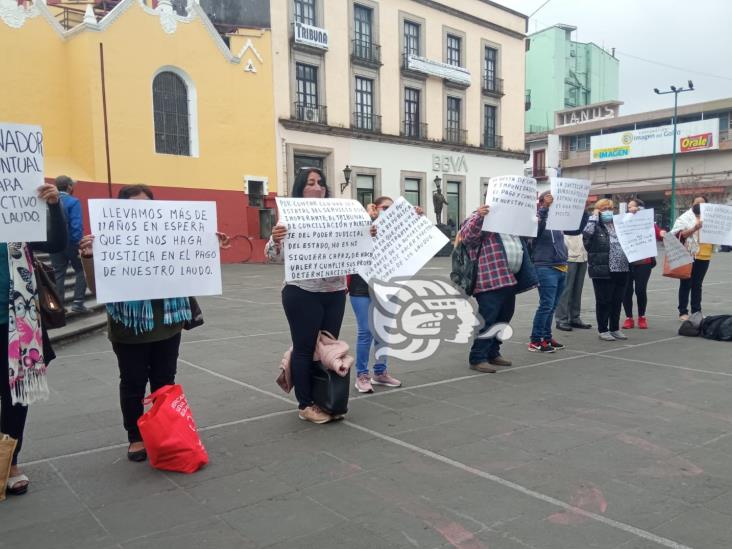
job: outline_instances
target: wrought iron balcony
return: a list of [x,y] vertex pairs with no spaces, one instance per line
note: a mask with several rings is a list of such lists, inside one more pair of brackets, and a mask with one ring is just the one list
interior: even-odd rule
[[373,67],[377,67],[381,65],[381,46],[370,41],[354,39],[352,43],[351,59],[353,64],[360,64]]
[[451,127],[446,127],[443,137],[443,141],[449,143],[462,145],[466,144],[467,140],[467,130]]
[[301,121],[319,124],[327,125],[327,106],[309,104],[307,103],[295,102],[294,107],[294,113],[293,118]]
[[502,148],[502,136],[494,134],[485,133],[483,137],[483,148],[487,149],[496,150]]
[[492,77],[488,77],[484,75],[482,81],[482,90],[484,94],[489,95],[495,96],[499,97],[504,95],[504,82],[502,78]]
[[352,129],[369,132],[377,133],[381,133],[381,116],[372,113],[358,112],[354,112],[352,120]]
[[427,133],[428,125],[425,123],[420,123],[408,121],[403,121],[401,128],[401,136],[416,139],[427,139]]

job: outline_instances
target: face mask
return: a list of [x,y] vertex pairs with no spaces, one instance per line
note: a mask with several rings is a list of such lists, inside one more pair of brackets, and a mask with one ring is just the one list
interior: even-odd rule
[[692,208],[693,213],[697,216],[700,216],[701,213],[700,204],[694,204]]
[[602,211],[601,213],[600,211],[600,216],[601,220],[605,223],[612,222],[613,220],[613,212],[611,211]]
[[309,185],[304,188],[303,193],[303,198],[325,198],[325,194],[326,192],[325,188],[318,184],[316,185]]

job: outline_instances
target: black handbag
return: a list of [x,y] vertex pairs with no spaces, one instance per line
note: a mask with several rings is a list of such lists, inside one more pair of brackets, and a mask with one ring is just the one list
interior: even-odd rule
[[343,415],[347,413],[348,409],[348,402],[350,391],[350,369],[348,375],[342,377],[333,371],[326,369],[319,361],[313,363],[311,381],[312,392],[314,401],[322,410],[331,415]]
[[199,304],[195,297],[189,297],[189,304],[191,312],[191,320],[185,321],[183,327],[186,330],[191,330],[204,324],[203,314]]
[[45,329],[55,329],[63,327],[66,325],[65,311],[54,281],[55,276],[52,268],[44,263],[33,257],[33,267],[36,279],[42,324]]

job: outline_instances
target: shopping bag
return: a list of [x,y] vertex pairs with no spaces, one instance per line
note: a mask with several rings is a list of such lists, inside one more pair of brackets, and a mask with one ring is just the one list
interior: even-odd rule
[[9,436],[4,434],[0,434],[0,501],[4,500],[5,498],[6,489],[12,463],[13,454],[17,443],[17,441]]
[[691,278],[693,263],[689,263],[681,266],[675,269],[671,269],[669,264],[668,259],[664,258],[663,272],[663,276],[666,277],[678,279],[687,279]]
[[144,404],[152,403],[152,407],[138,419],[138,426],[151,464],[154,468],[185,473],[193,473],[208,463],[208,455],[198,435],[196,425],[180,384],[164,386],[145,398]]

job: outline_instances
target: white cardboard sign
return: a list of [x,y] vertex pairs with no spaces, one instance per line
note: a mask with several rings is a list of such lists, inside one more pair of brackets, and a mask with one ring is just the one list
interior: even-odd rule
[[215,202],[94,199],[88,201],[92,234],[96,237],[93,245],[97,300],[102,303],[222,294],[222,287],[219,246],[217,236],[217,215]]
[[14,124],[0,122],[0,242],[35,241],[47,241],[47,203],[38,197],[38,189],[44,182],[44,155],[42,129],[38,126]]
[[396,277],[412,277],[449,242],[448,238],[424,216],[418,215],[412,205],[401,196],[389,209],[383,212],[375,222],[377,229],[371,260],[370,268],[364,269],[359,273],[367,283],[373,278],[386,283]]
[[613,216],[613,220],[617,235],[622,248],[629,262],[633,262],[657,256],[657,251],[654,221],[654,213],[653,209],[643,209],[634,214],[627,213]]
[[369,231],[371,220],[361,204],[357,200],[344,199],[292,198],[276,197],[281,222],[287,226],[288,232],[283,244],[286,282],[319,278],[324,278],[354,274],[369,266],[373,243]]
[[490,206],[489,214],[484,219],[482,230],[497,233],[505,233],[519,236],[536,237],[538,226],[536,207],[537,203],[537,185],[535,179],[518,176],[501,176],[490,178],[486,195],[486,204]]
[[724,245],[732,245],[732,206],[716,204],[701,203],[701,214],[702,226],[699,237],[700,242],[709,244]]
[[674,270],[682,266],[689,264],[693,262],[693,257],[676,236],[669,232],[663,237],[663,241],[665,250],[665,256],[669,264],[670,269]]
[[548,212],[546,230],[575,231],[579,229],[587,200],[590,191],[591,181],[587,180],[551,177],[550,182],[551,193],[554,200]]

